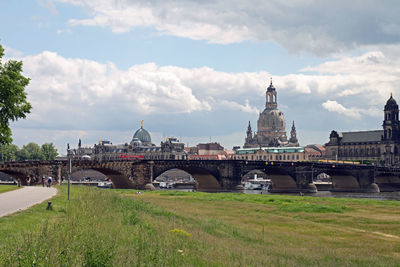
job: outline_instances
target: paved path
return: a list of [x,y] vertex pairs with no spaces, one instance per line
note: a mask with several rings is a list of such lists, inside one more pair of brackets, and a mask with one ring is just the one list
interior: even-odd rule
[[34,205],[42,202],[54,196],[57,192],[56,188],[51,188],[36,186],[25,186],[23,188],[3,193],[0,194],[0,217],[22,210],[26,209]]

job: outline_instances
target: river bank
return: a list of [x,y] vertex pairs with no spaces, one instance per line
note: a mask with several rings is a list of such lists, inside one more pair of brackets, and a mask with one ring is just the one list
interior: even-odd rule
[[105,190],[92,187],[76,186],[71,189],[71,201],[66,201],[66,186],[60,186],[58,195],[52,199],[52,209],[47,211],[44,203],[11,216],[0,218],[0,266],[31,266],[37,263],[48,266],[239,266],[395,266],[400,260],[400,202],[357,199],[308,197],[277,195],[257,195],[226,193],[215,194],[196,192],[156,191],[139,193],[134,190]]

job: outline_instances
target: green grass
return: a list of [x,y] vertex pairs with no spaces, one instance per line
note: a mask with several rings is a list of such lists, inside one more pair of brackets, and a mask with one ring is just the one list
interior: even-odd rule
[[66,199],[66,187],[59,187],[59,194],[52,199],[54,209],[46,210],[47,203],[37,205],[28,210],[0,219],[0,266],[397,266],[400,261],[400,215],[398,202],[271,195],[250,195],[226,193],[146,192],[140,195],[133,190],[105,190],[89,187],[73,186],[70,203]]
[[16,185],[0,185],[0,193],[2,193],[18,189],[22,188],[21,187],[17,187]]

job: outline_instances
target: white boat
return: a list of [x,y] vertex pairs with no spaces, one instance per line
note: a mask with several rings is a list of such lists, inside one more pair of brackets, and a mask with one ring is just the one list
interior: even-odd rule
[[112,182],[98,182],[97,187],[100,188],[112,188]]
[[245,182],[243,186],[244,186],[244,189],[249,190],[268,190],[269,187],[271,183],[271,180],[269,179],[257,178],[257,176],[255,173],[254,179],[250,179]]

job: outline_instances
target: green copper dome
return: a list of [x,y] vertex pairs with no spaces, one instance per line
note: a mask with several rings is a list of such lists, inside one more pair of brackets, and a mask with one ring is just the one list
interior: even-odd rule
[[131,142],[131,146],[132,145],[134,141],[139,141],[144,145],[150,145],[151,143],[151,137],[148,131],[143,128],[143,120],[141,123],[141,127],[135,132]]

